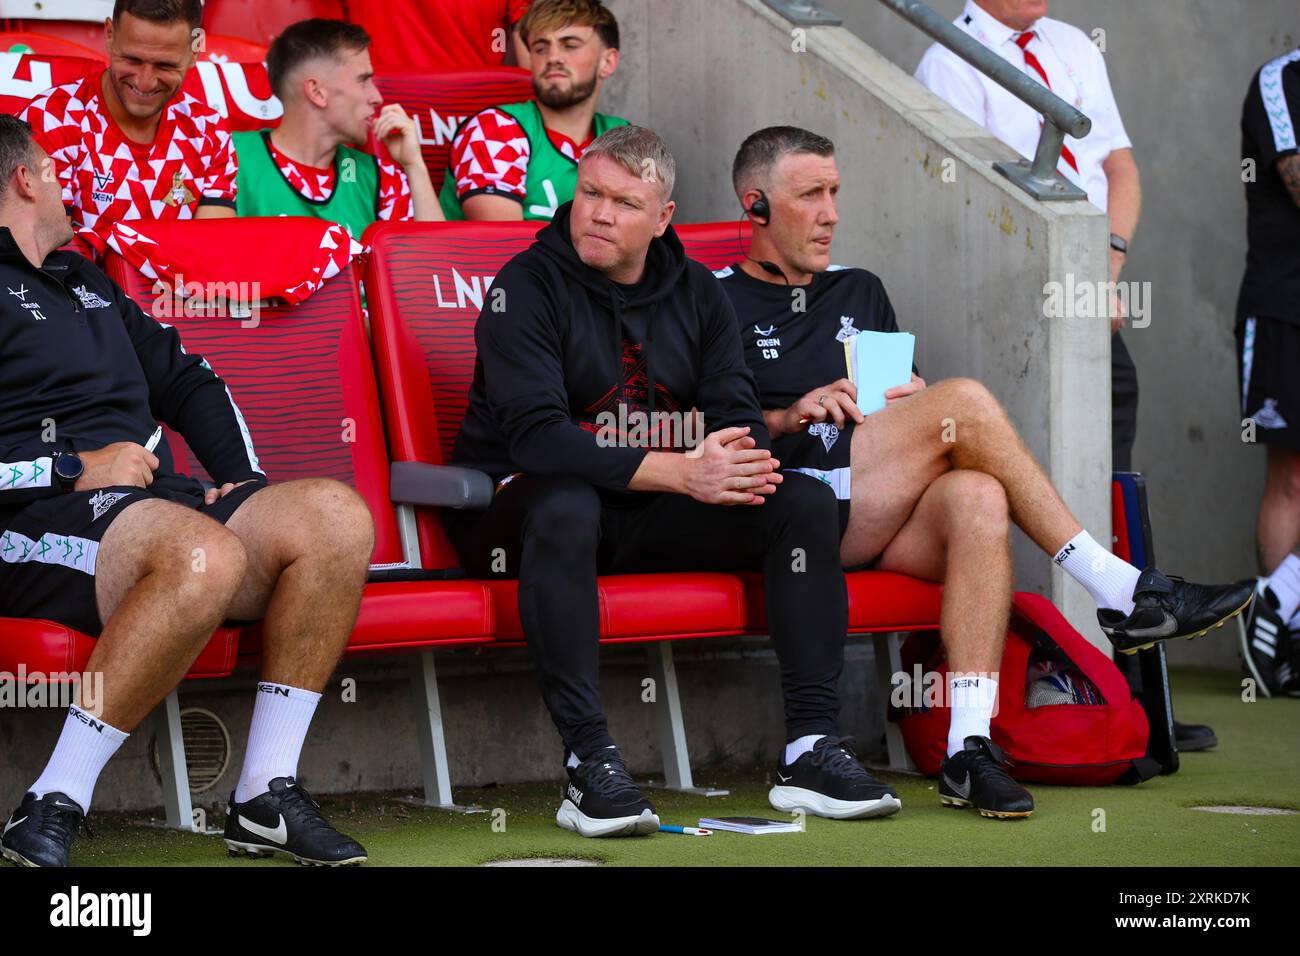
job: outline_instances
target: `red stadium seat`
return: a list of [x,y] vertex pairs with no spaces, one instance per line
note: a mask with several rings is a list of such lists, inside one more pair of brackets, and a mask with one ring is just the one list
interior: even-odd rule
[[[182,89],[210,106],[225,118],[232,131],[256,130],[277,126],[284,115],[282,104],[271,92],[268,74],[262,58],[245,61],[212,57],[200,59],[185,77]],[[248,44],[248,49],[257,50],[254,45]]]
[[376,76],[376,84],[386,101],[399,103],[415,121],[426,165],[436,190],[441,189],[454,132],[465,119],[483,109],[503,103],[520,102],[533,97],[529,71],[508,67],[487,70],[389,74]]
[[682,242],[689,257],[716,271],[742,260],[748,253],[752,240],[752,227],[747,218],[741,221],[686,224],[674,224],[674,228]]
[[[203,5],[202,21],[204,29],[212,33],[242,38],[266,46],[286,27],[301,20],[313,18],[344,19],[344,5],[342,0],[246,0],[207,0]],[[382,38],[376,38],[377,42],[382,42]]]
[[[404,560],[396,513],[389,497],[389,471],[373,371],[355,278],[347,272],[327,281],[321,289],[300,305],[263,308],[253,329],[226,315],[168,317],[189,350],[203,355],[227,383],[242,412],[264,471],[272,482],[321,477],[332,478],[353,486],[369,505],[375,525],[376,541],[372,562],[389,563]],[[492,632],[486,592],[480,584],[456,581],[419,582],[416,589],[393,583],[367,585],[367,599],[402,605],[407,615],[400,624],[408,636],[400,642],[385,630],[393,624],[393,614],[369,611],[359,620],[349,648],[402,645],[419,647],[488,639]],[[204,243],[228,249],[248,249],[248,256],[259,256],[263,248],[274,248],[276,220],[237,220],[149,223],[147,234],[165,248],[168,235],[181,230],[204,235]],[[137,301],[148,307],[154,283],[112,253],[105,269]],[[169,431],[168,440],[180,472],[211,480],[180,437]],[[186,275],[187,283],[239,281],[238,274]],[[415,590],[428,598],[423,604],[385,595],[408,594]],[[226,269],[237,267],[238,257],[225,256]]]
[[31,18],[0,18],[0,30],[6,32],[29,33],[51,38],[65,40],[94,51],[98,58],[106,57],[103,20],[51,20]]
[[[242,412],[264,471],[275,482],[311,477],[331,477],[353,486],[369,505],[377,532],[372,562],[400,562],[404,556],[395,510],[389,498],[389,467],[371,357],[354,274],[349,270],[332,278],[301,305],[263,308],[256,327],[246,328],[229,315],[167,317],[179,331],[188,350],[203,354],[227,383]],[[422,703],[417,711],[428,799],[444,805],[451,804],[430,648],[491,643],[494,626],[493,607],[483,583],[461,580],[368,583],[347,653],[405,650],[422,651],[412,664]],[[212,275],[186,274],[187,283],[239,281],[240,252],[249,262],[275,248],[277,227],[289,228],[291,220],[232,220],[149,223],[147,235],[166,249],[170,237],[188,231],[187,243],[199,236],[205,245],[225,250]],[[152,282],[114,253],[105,263],[108,273],[149,312]],[[179,436],[167,436],[179,470],[208,479]],[[241,641],[241,654],[260,647],[258,629],[252,627]]]
[[103,43],[102,27],[98,27],[99,42],[93,45],[88,45],[68,39],[35,31],[0,31],[0,52],[31,52],[45,56],[69,56],[106,61],[107,57]]
[[[47,674],[83,672],[97,640],[53,621],[29,619],[0,618],[0,671],[13,674],[22,666],[29,674],[36,671]],[[223,627],[217,630],[186,673],[188,679],[223,677],[231,674],[236,666],[239,640],[239,628]]]
[[206,32],[203,37],[202,49],[196,52],[196,60],[210,60],[218,62],[263,63],[266,58],[267,48],[265,44],[241,37]]

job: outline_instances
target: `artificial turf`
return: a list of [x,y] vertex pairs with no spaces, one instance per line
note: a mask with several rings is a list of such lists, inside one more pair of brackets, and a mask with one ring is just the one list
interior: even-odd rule
[[[371,866],[455,866],[524,858],[584,859],[612,865],[657,866],[710,865],[1094,865],[1115,866],[1300,865],[1300,815],[1261,816],[1211,813],[1191,809],[1210,804],[1300,809],[1300,699],[1242,701],[1239,677],[1224,671],[1177,670],[1172,679],[1179,718],[1212,725],[1220,741],[1216,750],[1181,755],[1181,771],[1134,787],[1075,788],[1032,785],[1038,809],[1028,820],[996,821],[940,806],[933,779],[881,773],[900,793],[903,811],[886,819],[837,822],[808,816],[806,833],[755,837],[723,833],[703,838],[661,833],[638,839],[585,840],[555,827],[553,816],[561,794],[558,782],[456,790],[457,801],[484,807],[485,814],[456,814],[404,804],[400,794],[370,794],[320,800],[331,821],[367,846]],[[294,866],[290,858],[230,859],[219,836],[183,833],[142,826],[148,815],[93,815],[94,839],[80,838],[73,849],[73,866]],[[769,769],[709,771],[696,771],[696,783],[730,788],[730,797],[708,798],[651,790],[663,823],[694,825],[702,815],[747,815],[784,818],[765,803]]]

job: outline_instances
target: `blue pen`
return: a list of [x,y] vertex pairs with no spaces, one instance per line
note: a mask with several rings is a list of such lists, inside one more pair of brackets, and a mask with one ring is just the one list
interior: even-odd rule
[[713,834],[711,830],[694,827],[687,827],[671,825],[661,825],[659,829],[662,832],[698,836],[709,836]]

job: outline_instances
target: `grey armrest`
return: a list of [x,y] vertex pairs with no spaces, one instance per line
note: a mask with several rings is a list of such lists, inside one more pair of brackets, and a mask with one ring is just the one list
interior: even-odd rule
[[397,504],[450,507],[455,509],[486,510],[491,503],[494,491],[492,479],[484,472],[460,467],[435,465],[421,462],[392,462],[390,473],[390,499]]

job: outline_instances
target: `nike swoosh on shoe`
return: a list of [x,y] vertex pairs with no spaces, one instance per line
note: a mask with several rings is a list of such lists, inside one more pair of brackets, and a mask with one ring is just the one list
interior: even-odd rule
[[1169,611],[1163,611],[1164,619],[1159,626],[1136,629],[1127,629],[1122,632],[1123,636],[1130,638],[1161,638],[1174,635],[1177,631],[1177,620]]
[[969,798],[971,787],[971,777],[968,775],[964,783],[959,785],[949,776],[946,773],[942,775],[947,786],[963,798]]
[[284,846],[287,841],[287,825],[284,817],[280,814],[278,827],[274,829],[262,826],[250,820],[241,814],[239,818],[239,824],[250,833]]

